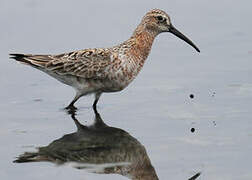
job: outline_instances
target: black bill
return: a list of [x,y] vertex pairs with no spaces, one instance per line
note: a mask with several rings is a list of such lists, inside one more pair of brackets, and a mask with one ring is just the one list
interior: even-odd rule
[[169,32],[170,32],[176,36],[183,40],[189,44],[193,47],[199,52],[201,51],[197,48],[197,46],[193,44],[194,43],[179,31],[172,25],[170,25]]

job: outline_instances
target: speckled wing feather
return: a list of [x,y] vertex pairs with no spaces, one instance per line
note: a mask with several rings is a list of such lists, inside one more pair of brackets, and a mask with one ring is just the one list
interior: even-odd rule
[[62,75],[71,75],[86,78],[102,79],[106,77],[106,73],[105,71],[108,66],[111,62],[111,51],[108,49],[86,49],[84,50],[76,51],[68,53],[57,55],[40,55],[18,54],[11,54],[16,60],[29,65],[36,67],[45,71],[50,71]]

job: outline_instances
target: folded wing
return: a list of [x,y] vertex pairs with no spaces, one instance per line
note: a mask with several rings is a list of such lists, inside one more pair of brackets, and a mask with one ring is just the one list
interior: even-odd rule
[[106,77],[107,73],[107,68],[111,63],[111,52],[107,49],[84,49],[86,50],[77,51],[56,55],[42,55],[20,54],[10,54],[12,58],[20,62],[31,66],[44,71],[49,71],[57,74],[64,75],[71,75],[80,77],[85,78],[94,78],[101,79]]

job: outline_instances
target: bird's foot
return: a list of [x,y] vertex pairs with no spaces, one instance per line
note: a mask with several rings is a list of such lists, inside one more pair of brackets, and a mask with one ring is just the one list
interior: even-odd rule
[[70,113],[71,115],[76,113],[77,109],[74,105],[70,105],[66,107],[65,109],[69,115]]

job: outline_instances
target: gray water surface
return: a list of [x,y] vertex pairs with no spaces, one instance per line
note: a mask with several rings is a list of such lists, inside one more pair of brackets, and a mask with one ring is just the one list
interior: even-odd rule
[[[197,179],[206,180],[252,180],[252,145],[251,141],[252,137],[251,109],[252,105],[252,38],[251,34],[252,24],[251,1],[204,1],[200,0],[184,1],[118,1],[114,0],[104,1],[76,1],[0,0],[0,58],[0,80],[1,84],[0,103],[1,126],[0,131],[0,175],[1,179],[59,179],[63,180],[74,179],[100,179],[119,180],[127,177],[116,174],[98,174],[76,169],[71,165],[58,166],[52,163],[45,162],[18,164],[12,162],[22,153],[36,151],[36,147],[46,146],[53,141],[60,138],[64,135],[76,132],[76,128],[70,115],[66,113],[63,109],[72,99],[74,95],[73,89],[60,83],[39,71],[15,62],[8,57],[8,53],[54,54],[92,47],[109,47],[127,39],[131,34],[143,15],[152,8],[161,8],[170,14],[174,26],[189,37],[200,49],[202,53],[197,53],[193,48],[169,33],[159,35],[154,43],[152,51],[145,64],[144,68],[133,83],[123,91],[118,93],[103,94],[98,105],[98,110],[106,124],[126,131],[144,147],[152,165],[159,179],[172,179],[185,180],[199,172],[203,174]],[[79,107],[76,117],[82,124],[89,125],[93,122],[94,114],[91,107],[93,100],[93,96],[81,98],[75,106]],[[189,98],[189,94],[194,94],[194,99]],[[191,128],[195,128],[195,132],[191,133]]]

